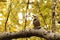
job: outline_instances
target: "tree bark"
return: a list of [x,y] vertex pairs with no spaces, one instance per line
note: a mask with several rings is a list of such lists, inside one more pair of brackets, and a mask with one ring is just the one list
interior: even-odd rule
[[56,4],[56,0],[52,0],[53,4],[52,2],[52,30],[54,33],[56,29],[55,20],[55,10]]
[[40,29],[35,29],[23,30],[19,32],[15,32],[11,33],[8,32],[0,33],[0,40],[4,40],[9,39],[9,40],[19,38],[25,38],[33,36],[41,37],[46,39],[49,40],[60,40],[60,34],[56,33],[49,32],[42,28]]

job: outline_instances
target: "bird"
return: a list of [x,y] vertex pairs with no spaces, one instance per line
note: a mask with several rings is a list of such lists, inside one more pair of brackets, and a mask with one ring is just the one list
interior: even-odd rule
[[41,27],[40,28],[40,23],[37,16],[33,15],[34,20],[33,18],[33,24],[34,28],[32,29],[40,29]]

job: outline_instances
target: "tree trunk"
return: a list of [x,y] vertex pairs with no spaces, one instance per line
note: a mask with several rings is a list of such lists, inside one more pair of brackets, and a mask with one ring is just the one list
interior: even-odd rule
[[54,33],[56,29],[55,20],[55,10],[56,4],[56,0],[52,0],[52,30]]

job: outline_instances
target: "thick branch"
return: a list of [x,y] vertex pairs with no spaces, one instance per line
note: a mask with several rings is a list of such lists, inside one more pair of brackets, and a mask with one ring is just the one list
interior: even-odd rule
[[60,40],[60,34],[56,33],[49,32],[42,28],[41,29],[37,30],[39,29],[32,29],[20,31],[20,32],[8,33],[7,32],[2,34],[1,32],[0,35],[0,40],[6,39],[4,40],[8,39],[11,39],[16,38],[14,39],[19,38],[25,38],[33,36],[41,37],[49,40]]

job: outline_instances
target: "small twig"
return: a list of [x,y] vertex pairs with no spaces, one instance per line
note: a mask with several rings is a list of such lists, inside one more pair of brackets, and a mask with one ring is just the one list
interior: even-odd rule
[[26,9],[26,13],[25,22],[24,29],[26,29],[26,25],[27,19],[27,13],[29,5],[29,0],[28,1]]
[[[29,0],[28,1],[26,9],[26,13],[25,22],[24,29],[26,29],[26,25],[27,19],[27,13],[29,5]],[[28,38],[25,39],[28,40]]]
[[[7,31],[7,26],[6,28],[8,20],[8,19],[10,15],[10,10],[12,9],[9,9],[7,17],[5,24],[5,31]],[[11,4],[10,3],[9,8],[11,8]]]

